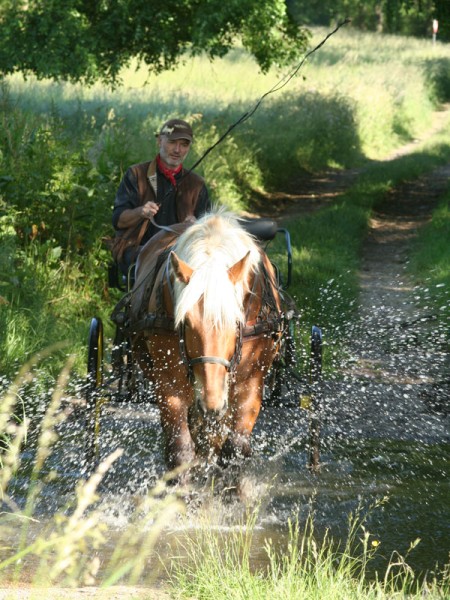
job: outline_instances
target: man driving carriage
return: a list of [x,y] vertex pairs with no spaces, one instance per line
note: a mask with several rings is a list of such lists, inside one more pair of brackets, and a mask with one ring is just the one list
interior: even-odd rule
[[[249,436],[259,412],[264,386],[280,386],[281,378],[276,376],[280,369],[282,354],[286,365],[293,360],[293,340],[289,323],[294,313],[280,287],[276,269],[263,249],[263,242],[273,239],[279,229],[272,220],[245,220],[224,210],[212,210],[204,179],[182,167],[194,139],[190,124],[177,118],[165,122],[157,136],[159,152],[153,160],[130,167],[121,182],[115,199],[113,222],[116,232],[115,257],[125,275],[136,262],[132,289],[118,302],[111,316],[117,326],[112,355],[113,370],[118,376],[118,391],[128,397],[141,394],[139,381],[147,381],[154,386],[155,399],[161,409],[161,420],[165,434],[167,465],[172,468],[191,462],[194,456],[194,442],[185,419],[192,405],[218,421],[227,413],[226,441],[222,429],[215,446],[224,464],[236,456],[247,456],[250,451]],[[187,290],[187,303],[181,293],[183,289]],[[184,327],[190,309],[189,328]],[[151,396],[144,390],[145,402]],[[193,346],[194,338],[202,344]]]
[[184,168],[183,164],[188,154],[194,139],[192,128],[186,121],[176,118],[169,120],[163,124],[157,136],[158,153],[153,160],[131,166],[126,172],[119,186],[115,199],[112,220],[116,235],[113,245],[113,255],[123,274],[127,275],[130,267],[134,263],[143,245],[162,228],[188,220],[195,219],[211,209],[211,205],[207,188],[202,177]]

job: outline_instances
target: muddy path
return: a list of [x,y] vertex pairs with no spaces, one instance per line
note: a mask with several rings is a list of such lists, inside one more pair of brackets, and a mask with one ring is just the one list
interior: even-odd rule
[[[344,427],[347,437],[366,435],[387,439],[414,439],[449,443],[450,369],[450,355],[445,341],[450,324],[446,316],[428,305],[428,288],[417,284],[407,270],[413,243],[419,231],[430,219],[433,210],[450,185],[450,164],[446,164],[414,181],[407,182],[391,190],[370,220],[368,235],[363,245],[361,258],[359,308],[355,321],[347,325],[347,351],[350,359],[341,368],[342,383],[325,382],[327,401],[324,407],[324,421],[334,424],[328,429],[331,437]],[[363,169],[354,169],[346,171],[331,170],[306,180],[298,179],[296,193],[279,193],[258,202],[257,206],[266,206],[259,214],[276,218],[282,223],[314,212],[333,203],[356,181]],[[434,114],[433,125],[422,139],[413,141],[398,149],[384,160],[389,161],[411,153],[423,142],[442,129],[449,118],[449,106]],[[443,289],[442,293],[450,303],[450,291]]]

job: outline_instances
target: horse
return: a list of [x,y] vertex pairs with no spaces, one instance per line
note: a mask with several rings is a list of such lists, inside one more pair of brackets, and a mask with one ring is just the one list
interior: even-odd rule
[[284,326],[284,318],[275,269],[257,240],[245,230],[237,216],[228,211],[219,209],[208,213],[195,222],[176,225],[154,236],[143,249],[137,261],[135,283],[132,291],[130,327],[133,357],[151,383],[156,395],[165,442],[165,458],[167,469],[173,471],[197,464],[214,464],[224,467],[251,455],[251,435],[261,409],[264,389],[279,355]]

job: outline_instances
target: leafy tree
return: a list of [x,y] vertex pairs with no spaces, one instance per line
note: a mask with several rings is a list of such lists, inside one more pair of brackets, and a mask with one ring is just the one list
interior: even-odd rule
[[118,82],[119,71],[135,57],[156,72],[172,68],[190,52],[196,54],[205,51],[211,58],[224,55],[239,36],[244,47],[254,55],[261,69],[265,71],[274,63],[289,63],[304,50],[308,39],[307,31],[297,26],[287,13],[284,0],[31,0],[0,0],[0,75],[18,71],[33,73],[40,78],[45,77],[91,83],[98,79],[113,84]]

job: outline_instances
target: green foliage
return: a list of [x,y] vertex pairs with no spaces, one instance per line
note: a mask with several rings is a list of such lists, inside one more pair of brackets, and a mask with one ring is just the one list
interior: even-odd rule
[[427,287],[428,296],[446,320],[450,319],[450,306],[449,302],[450,288],[450,246],[448,242],[450,238],[450,190],[443,198],[433,213],[431,221],[420,232],[414,248],[409,270],[415,277],[419,284]]
[[283,98],[271,101],[255,115],[249,127],[249,141],[254,144],[256,160],[265,178],[265,185],[272,188],[283,186],[287,180],[298,175],[299,170],[317,172],[329,166],[348,167],[357,163],[362,158],[357,123],[355,119],[355,108],[351,100],[333,92],[329,94],[310,91],[299,95],[295,93],[286,93]]
[[40,79],[45,77],[91,83],[98,79],[114,84],[119,80],[120,70],[134,58],[146,64],[155,72],[172,69],[189,49],[194,55],[204,51],[211,57],[223,56],[234,44],[236,36],[240,36],[243,46],[254,55],[261,69],[265,71],[273,64],[289,63],[306,47],[307,33],[295,26],[287,14],[283,0],[231,0],[225,3],[218,0],[203,2],[199,0],[166,0],[163,4],[157,0],[109,0],[105,2],[92,2],[88,0],[20,0],[13,2],[3,0],[0,4],[0,21],[2,25],[2,35],[0,43],[0,73],[6,74],[18,71],[36,74]]
[[0,207],[3,211],[14,210],[16,231],[23,244],[36,239],[56,245],[65,253],[91,247],[98,235],[98,217],[102,216],[107,220],[110,204],[105,202],[107,186],[89,160],[83,145],[87,140],[81,137],[75,141],[80,147],[75,147],[73,133],[56,113],[42,117],[31,115],[13,104],[3,85],[3,94],[0,106],[0,117],[2,124],[2,133],[0,137],[0,151],[3,159],[0,165]]
[[428,60],[425,65],[425,76],[429,91],[430,96],[436,104],[450,102],[450,59],[444,57],[433,60]]

